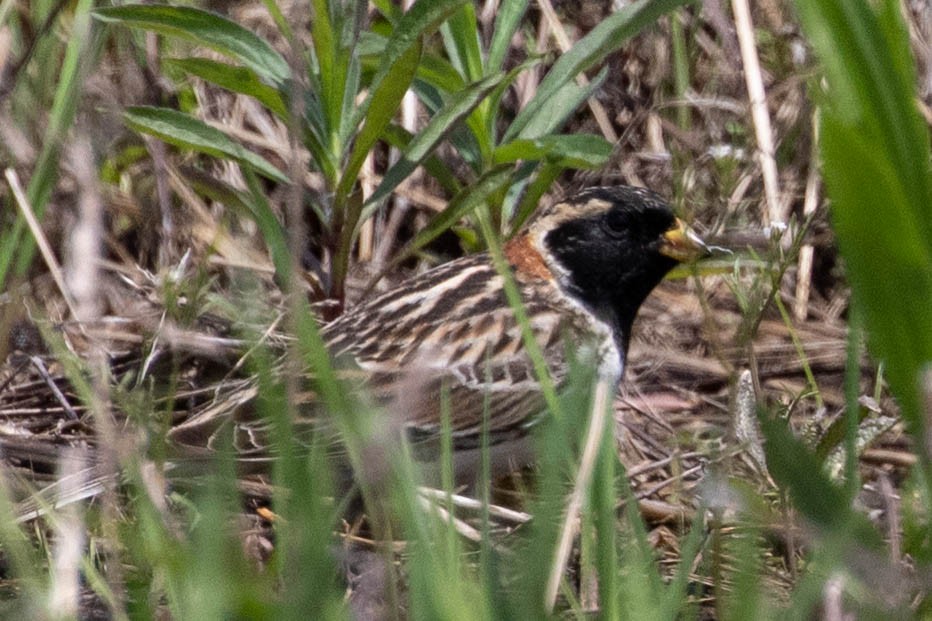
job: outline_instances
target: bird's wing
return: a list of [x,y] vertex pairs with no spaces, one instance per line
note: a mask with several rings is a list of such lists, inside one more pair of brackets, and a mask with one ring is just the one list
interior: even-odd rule
[[[448,278],[430,287],[428,296],[415,293],[375,301],[366,308],[330,326],[323,332],[339,365],[360,369],[368,378],[365,388],[375,401],[416,443],[438,438],[443,428],[444,403],[448,403],[449,423],[456,448],[479,444],[485,428],[491,443],[527,433],[526,427],[546,408],[540,384],[513,309],[504,297],[502,279],[487,263],[459,268],[455,279]],[[558,306],[554,284],[547,282],[519,283],[530,330],[554,384],[561,384],[566,374],[566,346],[582,345],[588,331],[576,309]]]
[[[444,412],[448,412],[455,448],[478,446],[485,430],[491,443],[526,434],[527,428],[546,407],[537,375],[512,308],[504,297],[502,279],[487,261],[472,258],[451,264],[456,268],[434,270],[413,281],[402,294],[388,293],[356,308],[321,330],[335,367],[354,403],[377,410],[386,427],[402,432],[416,444],[431,444],[442,435]],[[259,458],[268,455],[269,422],[255,415],[256,384],[245,381],[172,428],[171,437],[179,445],[213,449],[218,432],[232,426],[234,448],[243,456]],[[582,345],[588,331],[573,308],[558,307],[552,282],[519,283],[530,330],[556,386],[561,384],[566,374],[566,347]],[[325,436],[339,453],[340,438],[332,417],[316,394],[308,393],[304,404],[296,404],[303,417],[294,423],[296,439]]]

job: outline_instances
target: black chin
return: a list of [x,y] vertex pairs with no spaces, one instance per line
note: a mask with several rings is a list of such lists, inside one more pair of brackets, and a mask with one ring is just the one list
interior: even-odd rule
[[569,293],[581,302],[598,317],[613,327],[616,341],[622,349],[626,350],[633,322],[640,307],[648,295],[678,262],[658,252],[655,244],[644,244],[641,240],[626,238],[618,239],[600,234],[599,230],[588,230],[595,224],[583,222],[567,223],[549,234],[546,239],[550,251],[568,273],[567,280],[562,283]]

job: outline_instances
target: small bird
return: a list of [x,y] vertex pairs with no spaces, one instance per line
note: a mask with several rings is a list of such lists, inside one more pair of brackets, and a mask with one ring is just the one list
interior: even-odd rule
[[[503,278],[487,252],[453,261],[408,280],[392,290],[360,304],[325,327],[321,334],[335,360],[352,364],[368,376],[368,388],[390,411],[402,413],[405,434],[414,447],[435,444],[441,433],[441,393],[448,393],[455,469],[460,479],[471,476],[477,468],[485,416],[493,473],[525,465],[532,459],[528,430],[547,408],[512,307],[505,298]],[[567,376],[566,344],[576,349],[577,356],[597,364],[599,375],[616,385],[621,378],[632,327],[638,309],[650,292],[678,262],[698,258],[707,248],[677,217],[657,194],[634,186],[593,187],[545,209],[504,248],[533,333],[558,388]]]
[[[334,367],[355,378],[365,393],[387,415],[391,429],[402,431],[419,462],[438,461],[444,398],[448,404],[456,481],[474,483],[481,457],[483,433],[487,433],[492,473],[498,476],[533,462],[530,430],[546,411],[545,400],[518,323],[504,291],[504,281],[488,252],[453,260],[407,280],[392,289],[359,304],[321,329],[321,336],[330,353]],[[594,365],[600,377],[615,386],[621,378],[632,327],[638,309],[650,292],[678,262],[696,259],[708,252],[705,244],[678,219],[663,198],[646,189],[618,186],[591,188],[544,209],[503,248],[536,341],[555,385],[560,389],[568,374],[567,345],[576,352],[576,358]],[[256,421],[239,421],[237,428],[241,455],[268,454]],[[171,438],[189,446],[184,436],[197,433],[205,416],[195,416],[172,430]]]

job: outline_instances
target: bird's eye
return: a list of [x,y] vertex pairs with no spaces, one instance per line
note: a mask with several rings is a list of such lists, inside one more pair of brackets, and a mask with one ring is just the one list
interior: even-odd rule
[[613,209],[606,214],[603,219],[603,224],[606,231],[613,236],[622,236],[628,234],[635,224],[628,213],[617,209]]

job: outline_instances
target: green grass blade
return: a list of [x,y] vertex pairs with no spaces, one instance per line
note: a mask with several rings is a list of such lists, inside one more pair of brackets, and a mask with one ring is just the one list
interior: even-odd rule
[[516,205],[510,225],[512,233],[517,232],[533,214],[539,205],[541,199],[563,170],[563,167],[551,162],[545,161],[538,167],[537,174],[528,185],[520,202]]
[[847,501],[845,492],[830,481],[815,456],[791,432],[785,422],[771,417],[761,417],[761,428],[766,438],[765,450],[768,469],[776,482],[784,489],[788,490],[791,499],[802,515],[823,532],[845,533],[860,545],[880,549],[882,544],[879,536],[865,516],[854,512]]
[[159,5],[125,5],[120,7],[102,8],[94,11],[94,16],[101,21],[120,24],[183,39],[204,46],[240,62],[271,83],[281,87],[289,78],[290,72],[287,61],[265,40],[239,25],[219,15],[194,8]]
[[441,28],[446,48],[453,65],[467,81],[472,82],[481,79],[484,73],[483,69],[482,54],[479,44],[479,34],[474,5],[470,3],[466,3],[459,8]]
[[124,114],[124,118],[129,126],[139,132],[154,136],[170,144],[214,156],[236,161],[277,182],[288,183],[288,177],[262,157],[249,151],[219,130],[183,113],[167,108],[143,107],[130,107]]
[[[47,127],[43,137],[41,150],[26,189],[26,193],[36,217],[41,218],[50,199],[57,180],[61,142],[74,120],[85,74],[90,70],[90,60],[96,57],[98,43],[90,27],[90,12],[94,2],[83,0],[75,8],[72,28],[62,63]],[[0,240],[0,283],[6,283],[12,266],[15,260],[15,273],[21,275],[28,269],[32,261],[35,247],[32,239],[23,240],[25,224],[21,217],[10,231],[5,231]]]
[[449,93],[455,93],[466,87],[467,83],[452,65],[445,59],[430,53],[425,53],[417,72],[417,79],[435,88],[439,91]]
[[363,126],[356,138],[352,153],[344,169],[336,190],[336,199],[338,203],[346,200],[355,184],[362,165],[369,152],[382,135],[396,113],[403,97],[412,81],[420,59],[421,46],[419,41],[415,41],[391,67],[385,79],[381,81],[372,94]]
[[[400,184],[440,143],[444,139],[454,126],[471,113],[498,84],[506,77],[503,73],[488,77],[470,86],[452,98],[449,104],[435,114],[424,128],[415,134],[401,154],[399,161],[386,172],[381,183],[366,202],[368,206],[372,206],[384,198]],[[373,208],[363,212],[363,221],[371,212]]]
[[358,128],[353,123],[354,114],[361,83],[361,62],[358,55],[359,51],[355,50],[349,58],[345,70],[345,75],[342,76],[343,81],[342,97],[340,101],[341,106],[339,113],[337,126],[337,136],[338,144],[344,147],[350,144],[353,138],[352,134]]
[[[587,99],[599,89],[607,75],[607,70],[603,69],[595,78],[585,85],[579,85],[574,82],[569,82],[565,84],[553,94],[546,107],[539,109],[536,115],[528,119],[522,130],[516,134],[516,138],[532,139],[546,136],[560,129],[573,112]],[[502,141],[510,141],[511,126]],[[528,108],[526,107],[518,117]]]
[[929,174],[929,136],[915,103],[916,77],[899,3],[891,0],[871,4],[849,0],[796,3],[802,23],[824,67],[829,87],[823,105],[821,145],[826,186],[833,199],[833,221],[856,302],[862,308],[872,350],[886,365],[888,380],[916,437],[925,437],[918,382],[920,370],[932,357],[932,225],[928,210],[932,200],[932,181]]
[[201,171],[187,167],[181,171],[188,183],[199,193],[223,204],[228,208],[255,221],[273,261],[280,282],[288,282],[291,261],[286,232],[270,205],[256,176],[247,170],[245,174],[249,192],[241,192]]
[[493,161],[497,164],[510,162],[542,160],[546,159],[567,168],[588,169],[595,169],[605,165],[612,153],[612,145],[599,136],[584,134],[573,134],[571,135],[548,135],[535,140],[519,139],[500,146],[494,150]]
[[163,61],[166,66],[174,66],[189,74],[197,77],[230,91],[253,97],[279,118],[286,121],[289,119],[288,109],[279,91],[263,82],[255,72],[248,68],[236,66],[204,58],[176,58]]
[[373,97],[391,73],[396,72],[395,66],[403,56],[410,54],[411,46],[422,46],[422,38],[434,32],[465,0],[419,0],[399,19],[382,55],[381,64],[370,84],[370,95],[358,108],[353,125],[356,126],[364,118],[368,116],[368,108]]
[[500,166],[492,169],[467,188],[463,188],[460,193],[451,200],[446,209],[434,216],[431,220],[396,256],[391,263],[393,267],[452,227],[458,220],[471,213],[488,198],[508,184],[512,170],[512,166]]
[[540,84],[534,97],[518,115],[504,136],[505,141],[520,136],[529,137],[522,131],[530,122],[541,115],[553,114],[551,98],[578,75],[601,61],[609,54],[616,50],[628,39],[669,11],[688,3],[689,0],[640,0],[609,16],[559,58]]
[[[424,169],[437,181],[447,194],[456,195],[462,187],[459,181],[447,165],[438,156],[429,156],[420,163]],[[393,124],[386,128],[382,138],[390,145],[400,150],[404,150],[414,137],[411,133],[399,126]],[[368,216],[364,212],[364,218]]]
[[292,258],[288,243],[287,233],[272,208],[257,176],[249,168],[244,171],[250,194],[241,193],[239,196],[243,204],[248,210],[260,231],[268,249],[280,281],[284,283],[290,282],[292,263]]
[[[310,3],[313,10],[311,18],[311,32],[314,55],[317,61],[317,67],[319,90],[318,97],[325,125],[324,130],[327,135],[332,135],[340,121],[334,109],[333,101],[337,92],[342,96],[343,90],[335,75],[341,54],[338,35],[334,33],[333,16],[330,11],[331,3],[326,0],[314,0]],[[343,108],[341,104],[337,109]]]
[[486,62],[486,72],[492,72],[501,69],[505,58],[507,54],[513,37],[519,26],[527,8],[527,0],[506,0],[499,5],[495,21],[493,33]]

